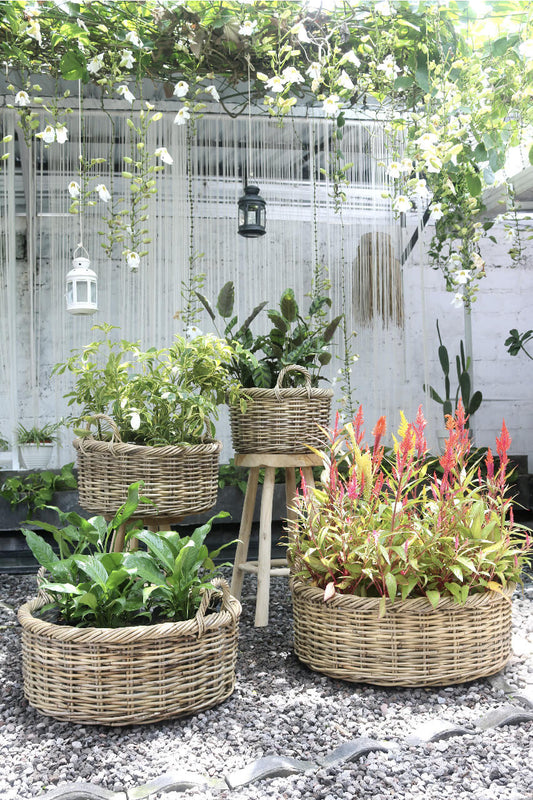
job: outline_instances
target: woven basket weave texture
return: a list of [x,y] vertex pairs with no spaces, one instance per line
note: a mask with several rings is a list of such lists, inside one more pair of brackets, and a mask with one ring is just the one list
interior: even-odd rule
[[514,587],[508,587],[504,596],[491,592],[471,596],[465,605],[458,605],[450,599],[441,599],[435,611],[426,598],[387,601],[387,612],[381,619],[378,615],[379,599],[339,595],[324,604],[322,590],[295,579],[291,579],[294,620],[294,646],[297,657],[311,668],[334,678],[386,686],[425,686],[450,685],[494,674],[503,668],[511,654],[511,597]]
[[132,517],[145,519],[159,517],[171,519],[207,511],[216,504],[218,489],[219,455],[223,445],[216,440],[197,445],[152,447],[123,443],[114,435],[112,441],[100,441],[89,437],[75,440],[73,444],[77,452],[79,503],[89,513],[113,516],[121,505],[126,502],[129,484],[139,481],[144,481],[143,495],[149,498],[156,506],[142,505]]
[[[327,444],[327,436],[320,428],[328,428],[330,421],[331,401],[334,393],[331,389],[311,388],[309,374],[305,369],[291,365],[280,372],[276,387],[272,389],[251,388],[243,389],[242,393],[248,403],[244,415],[238,406],[230,406],[230,418],[233,447],[237,453],[309,453],[308,444],[319,449]],[[297,371],[305,374],[306,386],[293,388],[282,388],[283,378],[291,371]]]
[[230,593],[226,583],[214,591],[221,595],[221,609],[213,613],[204,613],[212,593],[206,595],[196,617],[192,620],[113,629],[81,628],[52,624],[33,615],[50,599],[42,595],[22,606],[18,613],[22,627],[22,656],[24,692],[29,704],[42,713],[60,720],[89,724],[117,725],[147,723],[190,714],[214,706],[229,697],[234,690],[240,604]]

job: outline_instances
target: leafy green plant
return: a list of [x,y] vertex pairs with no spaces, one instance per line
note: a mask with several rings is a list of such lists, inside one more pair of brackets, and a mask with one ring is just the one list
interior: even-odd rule
[[[139,494],[140,483],[129,486],[128,499],[109,524],[102,516],[87,520],[74,513],[64,514],[57,509],[62,528],[47,524],[42,525],[44,530],[51,533],[59,549],[59,556],[42,536],[30,530],[23,531],[32,553],[47,572],[39,587],[52,599],[43,609],[58,612],[60,622],[81,627],[120,627],[152,620],[185,620],[194,616],[205,590],[213,587],[212,581],[217,572],[214,561],[222,548],[210,553],[204,542],[214,520],[225,515],[224,511],[186,537],[172,531],[158,533],[143,530],[141,521],[130,521],[140,502],[146,502]],[[117,527],[126,525],[126,547],[135,538],[144,544],[146,551],[108,552]]]
[[[457,603],[464,603],[471,594],[488,591],[501,592],[508,584],[518,581],[528,552],[533,549],[533,542],[528,531],[513,522],[506,482],[507,453],[511,440],[504,423],[496,443],[500,464],[496,472],[490,448],[486,457],[486,478],[482,477],[476,465],[466,466],[470,446],[463,407],[460,401],[455,416],[448,420],[448,438],[445,452],[440,459],[441,473],[432,474],[426,458],[425,421],[420,407],[415,423],[408,423],[403,417],[391,466],[385,464],[381,442],[387,422],[382,416],[373,431],[373,448],[363,447],[363,416],[360,408],[354,421],[339,429],[338,423],[331,435],[331,447],[325,459],[325,475],[320,488],[305,487],[295,502],[296,520],[290,524],[288,553],[300,577],[323,589],[325,602],[337,593],[382,598],[381,613],[385,612],[386,598],[426,597],[434,607],[442,596],[452,597]],[[339,462],[347,465],[346,478],[339,473]]]
[[[78,427],[95,414],[107,414],[113,419],[119,431],[122,441],[156,446],[181,443],[192,444],[200,443],[206,435],[215,435],[213,419],[218,419],[218,406],[226,401],[227,394],[238,403],[238,387],[231,378],[227,364],[231,362],[233,350],[228,343],[212,335],[200,336],[190,339],[176,336],[172,345],[166,349],[141,351],[138,343],[111,339],[113,326],[105,324],[93,327],[103,334],[102,338],[77,351],[65,362],[54,366],[54,373],[61,374],[69,370],[75,377],[74,388],[65,395],[71,404],[77,403],[82,411],[73,421],[79,435],[88,435],[88,431]],[[96,431],[97,439],[105,439],[110,436],[98,420]]]
[[[466,416],[466,425],[468,429],[471,416],[478,410],[482,401],[482,394],[479,390],[472,393],[471,379],[469,371],[470,365],[470,358],[465,358],[464,342],[460,340],[460,353],[455,358],[458,384],[455,394],[453,407],[452,402],[450,376],[450,360],[447,348],[442,341],[439,326],[437,319],[437,329],[439,340],[438,357],[444,376],[444,397],[440,396],[433,387],[429,385],[429,393],[431,398],[443,406],[443,413],[445,420],[449,416],[453,416],[457,408],[460,396]],[[426,391],[426,385],[423,390]]]
[[533,338],[533,330],[529,330],[521,334],[519,333],[517,329],[511,329],[509,332],[509,336],[505,341],[505,345],[508,349],[508,353],[513,356],[516,356],[522,350],[529,359],[533,360],[533,356],[528,351],[524,345]]
[[0,452],[4,452],[9,450],[9,442],[0,432]]
[[69,463],[61,468],[59,473],[48,470],[36,473],[30,473],[22,477],[8,477],[0,489],[0,495],[11,504],[11,508],[15,508],[19,505],[26,503],[30,515],[36,510],[51,504],[55,492],[77,488],[76,478],[72,471],[74,463]]
[[[287,366],[294,364],[307,368],[311,376],[312,385],[316,386],[321,378],[320,371],[332,358],[328,349],[342,318],[341,314],[331,321],[327,320],[327,310],[331,305],[331,299],[325,295],[313,297],[306,316],[302,316],[293,289],[287,289],[282,293],[279,303],[279,309],[268,309],[266,313],[273,326],[268,334],[253,336],[249,326],[267,304],[263,302],[255,307],[243,324],[239,326],[237,317],[233,315],[234,301],[234,287],[232,282],[227,282],[219,293],[216,308],[221,317],[228,321],[222,335],[235,347],[235,356],[230,368],[243,387],[273,388],[282,369]],[[214,323],[216,319],[215,311],[203,295],[197,294]],[[292,378],[296,381],[303,381],[301,373],[293,373]]]
[[37,426],[27,428],[21,424],[18,425],[16,435],[18,444],[34,444],[51,443],[57,440],[56,432],[64,422],[61,421],[56,423],[48,423],[41,427]]

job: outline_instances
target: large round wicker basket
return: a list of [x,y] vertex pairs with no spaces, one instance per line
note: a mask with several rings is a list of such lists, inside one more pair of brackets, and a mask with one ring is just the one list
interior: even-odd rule
[[442,598],[434,610],[426,598],[388,601],[385,616],[378,617],[379,599],[337,594],[325,604],[322,590],[297,579],[291,579],[294,620],[294,646],[297,657],[311,668],[334,678],[386,686],[424,686],[457,684],[496,673],[504,667],[511,653],[511,596],[515,586],[509,586],[503,595],[492,592],[472,595],[463,606]]
[[[147,723],[190,714],[213,706],[228,698],[234,689],[240,603],[231,595],[226,583],[219,580],[219,586],[205,595],[195,618],[187,621],[121,628],[78,628],[50,623],[33,615],[49,600],[44,594],[21,606],[18,616],[22,629],[22,661],[25,696],[31,706],[40,712],[60,720],[89,724],[117,725]],[[221,609],[206,613],[209,606],[218,595]]]
[[112,517],[127,499],[129,485],[138,481],[144,481],[143,493],[154,505],[143,504],[132,517],[145,519],[154,518],[176,519],[187,515],[203,513],[213,507],[217,501],[218,485],[219,459],[222,444],[215,440],[196,445],[167,446],[155,447],[123,443],[112,419],[103,415],[96,415],[93,419],[104,419],[113,431],[111,441],[99,441],[90,436],[74,440],[74,444],[77,454],[79,505],[90,513]]
[[[237,453],[309,453],[309,445],[319,448],[326,446],[327,437],[324,431],[329,426],[331,403],[333,393],[332,389],[312,388],[309,372],[301,367],[292,364],[281,371],[274,389],[249,388],[241,390],[247,404],[247,409],[243,414],[239,406],[230,406],[230,418],[233,447]],[[291,371],[298,371],[304,374],[306,382],[305,386],[293,388],[282,388],[283,379]]]

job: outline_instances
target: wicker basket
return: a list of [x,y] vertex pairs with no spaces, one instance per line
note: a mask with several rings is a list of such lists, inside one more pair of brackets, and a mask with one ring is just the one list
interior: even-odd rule
[[[326,446],[327,438],[321,428],[327,428],[330,421],[330,411],[333,394],[332,389],[323,389],[311,388],[310,374],[302,367],[291,365],[281,371],[274,389],[251,388],[241,390],[248,403],[247,411],[243,414],[238,406],[230,406],[230,417],[233,447],[237,453],[309,453],[308,445],[320,448]],[[283,378],[291,371],[298,371],[304,374],[306,382],[305,386],[294,388],[282,388]]]
[[[240,603],[230,595],[226,582],[218,581],[218,587],[205,595],[195,618],[187,621],[123,628],[79,628],[49,623],[33,615],[50,599],[43,594],[21,607],[18,616],[22,629],[22,661],[25,697],[36,710],[60,720],[88,724],[117,725],[147,723],[191,714],[218,704],[230,696],[234,689]],[[220,610],[205,614],[213,595],[220,597]]]
[[297,657],[311,668],[334,678],[386,686],[418,686],[449,685],[468,681],[496,673],[504,667],[511,653],[511,596],[515,586],[509,586],[504,596],[491,592],[471,596],[464,605],[458,605],[450,599],[441,599],[434,611],[426,598],[387,601],[387,612],[382,618],[378,617],[379,599],[339,595],[324,604],[322,590],[295,579],[291,579],[294,619],[294,646]]
[[121,442],[119,432],[113,420],[105,415],[95,415],[92,420],[103,419],[112,429],[112,441],[99,441],[89,437],[74,440],[74,444],[77,454],[79,505],[90,513],[113,516],[121,505],[126,502],[129,484],[139,481],[144,481],[143,495],[149,498],[156,506],[142,505],[132,518],[155,518],[176,519],[187,515],[203,513],[213,507],[217,501],[218,485],[219,456],[223,444],[217,441],[209,441],[200,445],[167,446],[157,447],[136,445]]

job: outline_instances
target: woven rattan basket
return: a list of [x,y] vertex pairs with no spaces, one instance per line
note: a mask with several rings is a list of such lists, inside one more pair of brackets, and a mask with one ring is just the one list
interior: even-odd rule
[[[230,406],[230,418],[233,447],[237,453],[309,453],[308,445],[320,448],[326,445],[327,439],[321,428],[327,428],[330,421],[330,412],[333,393],[332,389],[312,388],[309,372],[301,367],[292,364],[281,371],[274,389],[249,388],[241,390],[247,401],[247,409],[243,414],[238,406]],[[306,386],[294,388],[282,388],[283,379],[291,371],[299,371],[305,375]]]
[[496,673],[506,664],[511,652],[511,597],[514,587],[508,587],[504,596],[491,592],[472,595],[463,606],[442,598],[434,611],[426,598],[409,599],[387,604],[387,613],[380,619],[378,615],[379,599],[339,595],[324,604],[323,591],[296,579],[291,579],[294,620],[294,646],[297,657],[311,668],[332,677],[350,681],[390,686],[424,686],[456,684]]
[[103,419],[112,429],[112,441],[100,441],[90,437],[75,439],[74,444],[77,454],[79,505],[90,513],[112,516],[126,500],[130,483],[144,481],[143,495],[149,498],[155,505],[142,505],[133,517],[145,519],[157,517],[171,519],[207,511],[215,505],[217,499],[218,485],[219,455],[223,445],[216,440],[197,445],[153,447],[130,444],[121,442],[118,430],[112,419],[104,415],[95,415],[92,420]]
[[[44,594],[21,606],[18,616],[22,629],[22,660],[25,696],[32,707],[45,714],[60,720],[89,724],[119,725],[145,723],[191,714],[218,704],[227,698],[234,690],[240,603],[230,595],[226,582],[218,581],[218,587],[205,595],[196,617],[189,621],[112,629],[82,628],[53,624],[33,615],[49,600]],[[219,596],[220,609],[212,613],[205,613],[214,596]]]

